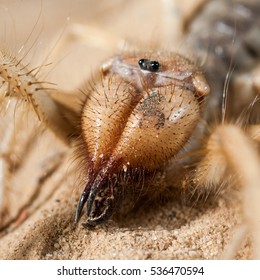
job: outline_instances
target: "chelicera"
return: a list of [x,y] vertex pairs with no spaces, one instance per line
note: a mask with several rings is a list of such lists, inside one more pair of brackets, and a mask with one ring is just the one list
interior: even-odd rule
[[[203,97],[208,93],[209,89],[202,72],[192,63],[180,55],[174,54],[161,56],[161,64],[157,60],[137,59],[140,54],[124,55],[115,57],[101,67],[100,76],[86,93],[87,97],[82,110],[81,124],[82,132],[82,141],[86,150],[83,154],[88,154],[88,165],[85,188],[78,203],[76,214],[76,221],[79,221],[84,205],[86,204],[87,221],[84,226],[96,225],[108,219],[112,214],[118,203],[122,198],[122,186],[127,178],[134,182],[136,174],[145,174],[145,179],[147,180],[166,165],[168,161],[182,149],[190,137],[199,120]],[[160,65],[163,71],[158,71]],[[160,56],[156,52],[153,56]],[[135,183],[138,185],[138,178]]]

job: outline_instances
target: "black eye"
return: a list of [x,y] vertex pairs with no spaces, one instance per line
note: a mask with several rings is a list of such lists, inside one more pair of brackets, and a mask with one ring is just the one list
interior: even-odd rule
[[146,70],[151,72],[155,72],[159,70],[160,65],[158,61],[151,61],[147,59],[140,59],[138,63],[139,63],[139,65],[142,70]]
[[158,61],[150,61],[148,65],[148,70],[154,72],[158,71],[160,66],[160,65]]
[[151,62],[147,59],[140,59],[138,63],[139,63],[140,68],[143,70],[148,70],[148,63]]

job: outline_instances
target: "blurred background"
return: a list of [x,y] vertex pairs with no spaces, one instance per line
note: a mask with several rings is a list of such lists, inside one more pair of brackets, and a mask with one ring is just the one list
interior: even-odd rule
[[90,74],[106,58],[125,49],[142,48],[158,48],[179,50],[183,48],[182,36],[185,23],[205,0],[188,1],[168,0],[155,1],[143,0],[115,0],[109,1],[101,0],[97,1],[91,0],[54,0],[15,0],[11,1],[0,0],[0,46],[2,50],[6,50],[14,56],[23,57],[24,64],[29,62],[32,67],[52,63],[52,65],[43,68],[41,73],[45,72],[48,80],[56,83],[59,88],[70,90],[81,85],[82,80],[88,79]]

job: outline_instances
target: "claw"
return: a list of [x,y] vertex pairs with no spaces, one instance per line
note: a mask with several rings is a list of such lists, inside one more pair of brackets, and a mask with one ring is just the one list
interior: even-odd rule
[[81,196],[77,206],[76,214],[75,218],[75,222],[78,222],[81,216],[82,211],[85,204],[86,204],[86,208],[87,222],[83,224],[84,227],[95,226],[107,220],[112,214],[119,197],[119,193],[118,188],[116,188],[115,184],[107,183],[107,181],[103,182],[102,180],[98,180],[92,184],[90,188],[88,183]]
[[82,210],[88,198],[88,194],[86,190],[87,189],[85,189],[82,194],[78,203],[76,211],[75,222],[77,223],[79,220],[81,216]]
[[89,218],[91,216],[92,208],[94,202],[97,194],[97,189],[98,191],[97,186],[95,189],[95,186],[91,192],[90,191],[87,201],[86,214]]

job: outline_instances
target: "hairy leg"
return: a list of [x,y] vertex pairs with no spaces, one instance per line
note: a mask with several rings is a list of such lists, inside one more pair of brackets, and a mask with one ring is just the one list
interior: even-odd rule
[[224,181],[228,174],[236,175],[236,176],[241,187],[241,194],[243,206],[244,219],[253,240],[254,252],[254,259],[260,259],[260,226],[258,221],[260,216],[260,209],[259,205],[260,197],[260,173],[259,142],[260,129],[259,124],[248,128],[247,132],[234,125],[219,125],[209,138],[206,148],[206,155],[199,164],[193,180],[199,186],[205,186],[209,188],[215,185],[219,185]]

